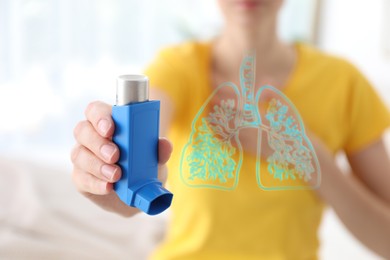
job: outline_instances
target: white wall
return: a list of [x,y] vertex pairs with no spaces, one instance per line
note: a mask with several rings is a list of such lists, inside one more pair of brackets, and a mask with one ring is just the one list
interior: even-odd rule
[[[390,0],[323,0],[323,7],[321,19],[320,38],[319,45],[322,49],[343,57],[351,61],[366,75],[376,88],[381,95],[390,106],[390,42],[385,40],[385,33],[390,34]],[[345,228],[332,210],[328,210],[325,215],[320,234],[323,243],[321,249],[320,256],[324,259],[381,259],[359,243]]]
[[360,68],[383,95],[386,100],[390,103],[390,41],[388,40],[390,36],[390,0],[323,0],[323,13],[321,21],[320,47],[323,49],[347,58]]

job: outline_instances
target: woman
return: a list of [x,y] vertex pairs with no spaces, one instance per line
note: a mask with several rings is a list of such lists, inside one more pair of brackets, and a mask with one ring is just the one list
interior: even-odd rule
[[[170,189],[175,195],[170,226],[166,240],[154,256],[155,259],[309,259],[316,258],[318,247],[317,230],[321,219],[324,203],[330,205],[350,231],[369,248],[385,257],[390,257],[390,169],[390,162],[381,136],[390,123],[388,111],[362,75],[348,63],[302,44],[288,45],[279,40],[276,33],[278,12],[284,0],[218,0],[226,21],[226,26],[220,36],[210,43],[188,43],[164,50],[147,70],[153,89],[153,97],[162,101],[161,135],[169,135],[175,146],[175,151],[167,139],[161,137],[159,145],[160,177],[164,181],[168,172],[165,164],[169,161],[171,171],[168,182]],[[183,147],[189,135],[191,122],[202,104],[218,85],[226,81],[239,82],[238,73],[243,54],[249,50],[256,50],[256,87],[268,82],[285,93],[300,111],[321,165],[322,181],[320,188],[313,191],[262,191],[256,184],[254,170],[257,133],[249,130],[240,136],[240,141],[245,149],[245,155],[237,188],[232,191],[190,188],[182,183],[179,172],[179,161]],[[86,120],[79,123],[75,130],[76,146],[72,153],[74,183],[83,194],[105,209],[116,212],[124,216],[131,216],[139,212],[123,204],[113,191],[113,183],[120,179],[120,168],[114,164],[119,158],[119,150],[110,140],[114,130],[110,105],[95,101],[86,108]],[[346,152],[353,174],[344,175],[334,161],[334,155],[339,149]],[[212,102],[231,96],[230,91],[220,91]]]

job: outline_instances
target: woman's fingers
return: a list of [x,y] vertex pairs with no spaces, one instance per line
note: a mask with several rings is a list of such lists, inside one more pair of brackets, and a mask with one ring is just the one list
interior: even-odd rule
[[71,158],[73,163],[75,167],[85,172],[93,175],[97,178],[107,182],[113,183],[119,180],[121,176],[121,169],[116,165],[111,164],[107,164],[94,155],[91,151],[84,147],[80,145],[76,145],[72,152]]
[[159,140],[159,152],[158,150],[159,156],[158,176],[158,178],[164,185],[167,179],[168,173],[166,163],[169,159],[171,155],[173,148],[172,144],[167,138],[161,137]]
[[[128,206],[123,202],[119,198],[113,189],[113,183],[117,182],[121,177],[122,173],[120,167],[116,164],[119,158],[120,152],[118,147],[111,141],[115,128],[114,123],[111,117],[112,107],[101,102],[92,102],[87,108],[85,112],[86,120],[79,123],[74,130],[74,135],[77,143],[71,154],[71,158],[74,166],[73,171],[72,178],[75,185],[79,191],[104,209],[118,213],[124,216],[131,216],[139,212],[139,210]],[[167,172],[165,164],[168,160],[172,151],[172,145],[165,137],[159,140],[159,178],[163,183],[166,178]]]
[[162,165],[166,163],[169,159],[171,155],[173,148],[172,144],[168,139],[164,137],[160,137],[159,139],[159,143],[158,147],[159,151],[158,150],[159,157],[158,155],[159,164]]
[[106,195],[110,193],[113,189],[113,184],[95,177],[95,176],[77,168],[74,168],[73,172],[72,179],[75,185],[79,191],[85,194],[88,193],[98,195]]
[[115,144],[108,139],[101,136],[97,133],[92,125],[88,120],[79,122],[74,131],[74,136],[77,141],[80,145],[84,146],[106,163],[111,164],[116,163],[119,158],[119,150]]
[[96,101],[89,104],[85,111],[85,115],[87,119],[92,125],[97,132],[103,137],[109,138],[113,135],[114,131],[114,123],[111,117],[112,111],[112,107],[109,105],[105,103],[98,101]]
[[74,168],[72,176],[73,181],[79,191],[83,193],[89,193],[99,195],[105,195],[111,192],[113,188],[113,184],[112,183],[120,179],[121,173],[120,169],[118,166],[106,164],[97,157],[90,151],[86,148],[78,144],[73,150],[71,155],[71,159],[74,165]]
[[[71,158],[74,165],[73,176],[73,180],[77,188],[84,194],[106,195],[113,191],[113,184],[121,178],[121,170],[119,166],[114,164],[118,161],[120,152],[117,146],[111,140],[115,128],[111,116],[111,106],[101,102],[91,102],[85,112],[87,120],[79,122],[74,131],[74,135],[77,143],[71,154]],[[166,163],[169,159],[172,151],[172,145],[170,141],[165,138],[159,138],[159,179],[164,183],[167,175]]]
[[[121,170],[119,166],[113,164],[109,164],[97,157],[93,152],[83,145],[81,141],[78,141],[81,143],[76,145],[71,154],[71,159],[75,167],[74,174],[74,181],[79,190],[85,192],[89,192],[93,194],[106,194],[110,190],[108,184],[113,183],[119,180],[121,176]],[[167,177],[167,169],[165,164],[168,160],[172,151],[172,144],[165,138],[160,138],[159,143],[159,178],[164,184]],[[75,135],[82,140],[84,138],[99,138],[90,133],[84,137],[84,134]],[[92,128],[87,123],[82,123],[81,132],[88,128]]]

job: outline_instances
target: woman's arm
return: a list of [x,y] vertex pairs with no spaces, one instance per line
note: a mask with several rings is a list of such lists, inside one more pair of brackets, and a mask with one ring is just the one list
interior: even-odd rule
[[381,139],[360,151],[348,156],[354,174],[343,174],[336,164],[332,155],[321,141],[313,137],[312,141],[318,156],[322,170],[322,182],[318,192],[321,197],[331,206],[344,224],[356,237],[369,248],[384,257],[390,258],[390,160],[385,148],[384,141]]

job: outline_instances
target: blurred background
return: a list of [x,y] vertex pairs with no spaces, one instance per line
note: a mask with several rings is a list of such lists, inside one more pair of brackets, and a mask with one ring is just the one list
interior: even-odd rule
[[[221,30],[222,21],[215,1],[205,0],[27,0],[0,0],[0,163],[0,245],[0,257],[22,256],[31,252],[54,252],[70,250],[69,257],[83,253],[85,257],[95,258],[88,248],[99,246],[95,253],[116,250],[133,259],[141,259],[149,253],[162,236],[165,216],[157,221],[141,216],[130,223],[121,219],[117,224],[121,237],[116,236],[100,226],[96,227],[86,224],[92,217],[104,222],[116,219],[78,198],[70,183],[71,166],[69,156],[73,143],[73,127],[83,116],[84,109],[89,102],[96,99],[114,103],[116,75],[138,73],[153,59],[157,51],[165,46],[193,39],[208,40]],[[280,19],[279,33],[285,40],[309,42],[326,51],[346,58],[355,64],[370,80],[386,102],[390,105],[390,0],[286,0]],[[331,210],[327,210],[320,232],[322,243],[320,257],[324,259],[380,259],[359,244],[341,225]],[[137,244],[122,240],[137,237],[136,222],[150,226],[149,236]],[[85,244],[86,239],[97,232],[108,239],[95,240],[95,244]],[[26,207],[32,207],[40,214],[19,219]],[[47,246],[42,234],[59,240]],[[71,249],[75,239],[82,244],[84,249]],[[85,225],[91,229],[76,235],[68,230],[85,229]],[[67,245],[59,246],[62,237],[67,237]],[[126,250],[118,245],[109,245],[117,241],[127,246]],[[32,206],[25,199],[31,202],[33,196],[37,196]],[[37,223],[44,226],[49,222],[51,227],[38,227]],[[24,194],[26,187],[31,190],[31,194]],[[58,216],[70,215],[67,220]],[[135,254],[134,249],[143,251]]]

